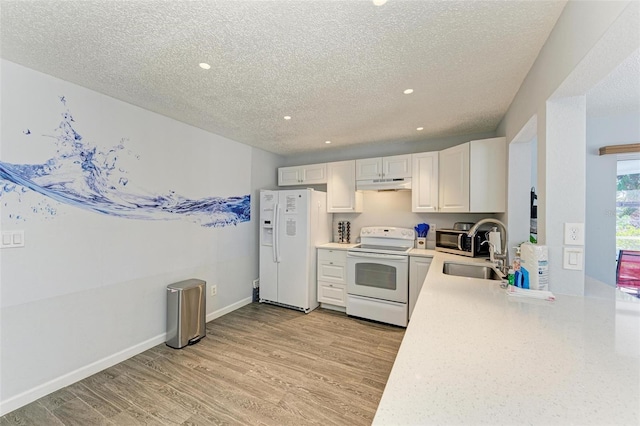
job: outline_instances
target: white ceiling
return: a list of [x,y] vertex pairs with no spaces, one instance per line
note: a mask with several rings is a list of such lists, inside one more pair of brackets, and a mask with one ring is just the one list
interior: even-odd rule
[[607,76],[590,90],[587,93],[587,113],[589,117],[599,117],[623,114],[636,114],[640,115],[640,50],[637,50],[619,65]]
[[[367,0],[337,1],[18,1],[1,0],[1,57],[83,86],[226,137],[282,155],[328,149],[366,143],[421,141],[432,138],[492,131],[497,127],[565,5],[565,1],[425,1],[391,0],[379,8]],[[200,61],[211,64],[210,71],[198,67]],[[411,95],[402,94],[407,87],[415,90]]]

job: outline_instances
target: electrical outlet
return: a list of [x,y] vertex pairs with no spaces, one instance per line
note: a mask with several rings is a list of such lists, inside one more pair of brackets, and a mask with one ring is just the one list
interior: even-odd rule
[[217,292],[217,285],[212,285],[210,289],[210,295],[212,296],[216,296]]
[[564,234],[564,245],[584,245],[584,223],[565,223]]

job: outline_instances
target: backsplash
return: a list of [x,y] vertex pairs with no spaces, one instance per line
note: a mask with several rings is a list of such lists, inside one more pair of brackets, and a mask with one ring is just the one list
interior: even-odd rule
[[427,248],[432,249],[435,245],[435,229],[446,228],[451,228],[456,221],[476,222],[486,217],[493,217],[497,215],[481,213],[411,213],[411,191],[398,191],[380,192],[366,191],[364,195],[364,204],[363,213],[336,213],[333,217],[334,222],[341,221],[349,221],[351,225],[351,242],[357,242],[361,227],[370,226],[388,226],[408,228],[412,229],[419,223],[426,223],[431,226],[427,237]]

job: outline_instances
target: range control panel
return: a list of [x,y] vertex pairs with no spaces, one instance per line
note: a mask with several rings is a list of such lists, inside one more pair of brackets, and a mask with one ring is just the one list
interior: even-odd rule
[[361,238],[364,237],[387,238],[399,239],[414,240],[415,238],[415,233],[413,229],[393,227],[362,227],[360,234]]

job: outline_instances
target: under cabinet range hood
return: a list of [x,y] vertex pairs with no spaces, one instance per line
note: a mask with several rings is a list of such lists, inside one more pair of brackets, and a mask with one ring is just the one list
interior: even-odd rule
[[411,190],[411,178],[391,178],[387,179],[378,179],[356,180],[356,190],[361,191],[386,191]]

